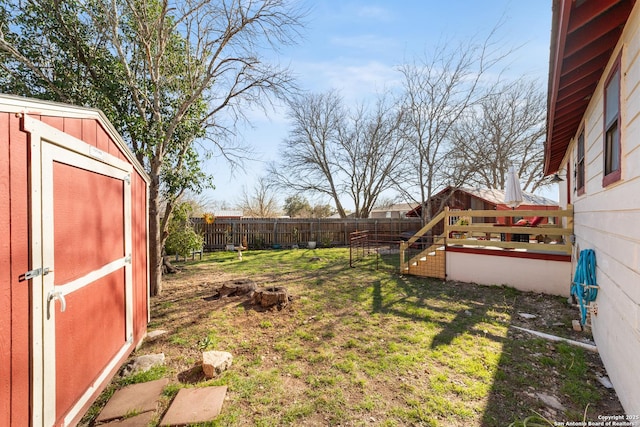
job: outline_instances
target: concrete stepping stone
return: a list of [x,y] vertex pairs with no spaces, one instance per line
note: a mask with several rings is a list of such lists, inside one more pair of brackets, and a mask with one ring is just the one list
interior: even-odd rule
[[152,412],[146,412],[133,417],[128,418],[121,420],[112,421],[104,424],[101,424],[100,427],[137,427],[148,426],[151,422],[155,416],[155,412],[151,411]]
[[220,414],[226,393],[227,386],[215,386],[211,387],[184,389],[180,389],[161,421],[160,426],[188,425],[210,421]]
[[96,422],[102,422],[124,417],[128,414],[136,412],[141,413],[157,410],[157,402],[164,388],[170,381],[166,378],[158,380],[130,385],[123,388],[115,392],[96,419]]

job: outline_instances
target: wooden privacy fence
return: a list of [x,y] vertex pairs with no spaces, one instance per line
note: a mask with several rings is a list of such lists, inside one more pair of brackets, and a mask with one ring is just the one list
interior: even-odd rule
[[210,224],[206,223],[203,218],[192,218],[195,230],[204,237],[204,250],[209,251],[225,249],[229,245],[239,246],[245,244],[251,249],[282,248],[297,246],[307,248],[308,242],[313,241],[319,246],[349,246],[349,237],[352,232],[364,230],[368,230],[372,238],[376,240],[400,240],[403,235],[412,235],[422,227],[420,218],[384,219],[345,219],[251,218],[215,218],[214,222]]

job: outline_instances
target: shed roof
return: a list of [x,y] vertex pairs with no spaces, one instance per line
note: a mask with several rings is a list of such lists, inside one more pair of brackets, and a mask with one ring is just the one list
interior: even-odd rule
[[596,1],[574,0],[553,0],[552,22],[548,89],[547,136],[545,147],[544,174],[548,175],[557,172],[565,155],[568,145],[577,132],[582,118],[599,81],[617,43],[636,0],[600,0]]
[[[461,187],[457,189],[463,191],[475,197],[496,205],[500,205],[504,204],[505,194],[504,190],[484,188],[477,188]],[[556,206],[559,204],[555,201],[532,193],[522,191],[523,199],[522,205],[541,206]]]
[[150,178],[144,168],[138,161],[116,129],[107,118],[101,110],[77,106],[69,104],[37,99],[5,94],[0,94],[0,111],[33,115],[56,117],[68,117],[82,119],[90,119],[97,120],[110,137],[121,150],[123,154],[145,181],[149,184]]
[[[432,197],[432,199],[442,197],[447,193],[454,191],[460,191],[495,206],[501,205],[506,206],[504,202],[505,194],[504,190],[486,188],[458,187],[448,186]],[[539,206],[556,207],[558,206],[558,202],[535,194],[522,191],[523,199],[522,205],[529,206]],[[422,205],[419,205],[407,213],[407,216],[421,215]]]

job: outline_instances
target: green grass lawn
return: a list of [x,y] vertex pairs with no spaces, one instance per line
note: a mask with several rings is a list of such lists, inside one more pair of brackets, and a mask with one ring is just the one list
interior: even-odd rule
[[[516,325],[574,339],[589,338],[583,333],[572,332],[570,320],[579,314],[563,298],[520,292],[510,289],[397,275],[397,256],[367,259],[350,269],[348,249],[248,251],[241,262],[233,252],[206,253],[203,260],[179,265],[183,272],[165,277],[163,295],[152,298],[150,329],[167,329],[169,334],[143,344],[135,355],[164,352],[168,364],[150,377],[169,377],[172,383],[165,393],[164,408],[180,387],[228,385],[228,393],[221,415],[211,426],[349,425],[354,426],[492,426],[523,425],[528,417],[558,421],[597,420],[597,414],[623,413],[614,393],[597,383],[595,374],[605,374],[597,354],[566,344],[548,342],[509,327]],[[226,281],[240,278],[254,280],[258,286],[285,286],[294,300],[282,310],[258,311],[239,296],[212,300],[216,288]],[[235,356],[232,367],[215,380],[205,380],[199,365],[201,351],[210,349],[229,351]],[[565,410],[546,408],[539,394],[556,397]],[[104,396],[84,420],[88,425],[106,400]],[[529,321],[517,315],[521,311],[539,316]],[[116,379],[106,394],[124,384]]]

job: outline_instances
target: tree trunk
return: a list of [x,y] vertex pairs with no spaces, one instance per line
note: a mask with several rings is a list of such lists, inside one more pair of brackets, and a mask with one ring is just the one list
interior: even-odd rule
[[149,258],[150,296],[156,296],[161,294],[162,290],[162,267],[163,263],[161,239],[161,230],[159,198],[159,175],[152,173],[149,189]]

